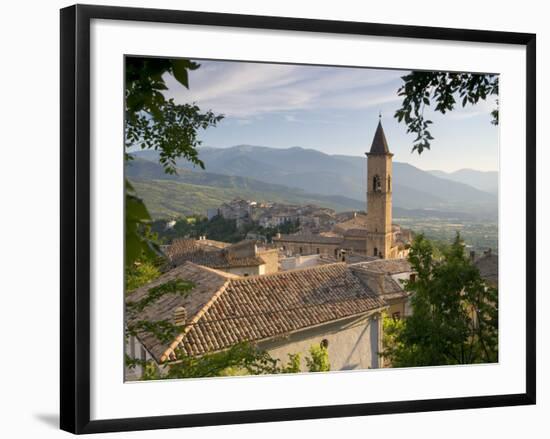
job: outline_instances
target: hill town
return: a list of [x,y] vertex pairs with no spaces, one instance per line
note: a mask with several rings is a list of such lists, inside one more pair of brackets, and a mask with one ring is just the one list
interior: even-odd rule
[[[404,286],[404,281],[413,282],[418,274],[407,259],[414,236],[413,230],[393,222],[393,189],[399,185],[399,179],[393,173],[393,157],[380,120],[366,158],[365,209],[341,211],[308,203],[300,204],[248,199],[238,197],[206,209],[206,220],[190,216],[184,223],[193,233],[178,232],[176,219],[158,223],[155,231],[167,239],[160,247],[166,262],[159,277],[127,295],[127,326],[136,328],[127,339],[127,357],[126,380],[142,379],[150,365],[160,377],[183,356],[203,357],[232,349],[242,343],[253,343],[277,362],[307,357],[306,365],[299,361],[294,371],[303,371],[314,363],[317,346],[326,354],[330,370],[368,369],[391,366],[381,355],[383,340],[383,317],[388,315],[396,321],[411,315],[411,291]],[[498,277],[498,256],[488,249],[481,257],[472,250],[470,257],[480,269],[486,282],[496,284]],[[232,225],[216,236],[206,233],[195,236],[201,224]],[[176,328],[170,337],[162,336],[149,328],[155,323],[169,322]]]

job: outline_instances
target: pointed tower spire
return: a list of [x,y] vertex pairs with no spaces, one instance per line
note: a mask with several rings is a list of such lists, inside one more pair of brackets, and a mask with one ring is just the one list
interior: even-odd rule
[[381,122],[381,112],[379,116],[379,122],[375,134],[369,154],[390,154],[390,153]]

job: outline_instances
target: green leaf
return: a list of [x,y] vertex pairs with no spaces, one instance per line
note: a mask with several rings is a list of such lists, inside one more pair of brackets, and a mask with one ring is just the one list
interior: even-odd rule
[[189,60],[182,59],[180,60],[172,60],[172,72],[175,79],[187,88],[189,88],[188,79],[188,70],[192,64]]

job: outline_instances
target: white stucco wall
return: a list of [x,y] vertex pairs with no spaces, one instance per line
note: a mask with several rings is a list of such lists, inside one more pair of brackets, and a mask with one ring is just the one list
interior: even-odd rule
[[320,255],[316,254],[315,255],[311,255],[295,256],[281,259],[280,264],[281,262],[281,270],[285,271],[286,270],[296,269],[301,268],[311,267],[319,265]]
[[301,353],[303,371],[305,368],[305,357],[308,356],[310,347],[314,345],[319,345],[323,339],[328,340],[328,351],[331,370],[346,370],[376,368],[381,367],[381,362],[378,354],[381,348],[381,320],[378,313],[376,314],[330,324],[293,334],[284,339],[260,343],[260,347],[268,351],[274,358],[278,358],[285,364],[288,360],[288,354]]
[[[143,347],[136,337],[131,336],[127,338],[125,348],[125,352],[130,358],[142,360],[146,361],[154,359]],[[142,376],[143,370],[142,366],[137,365],[133,368],[129,368],[125,365],[125,381],[133,381],[137,380]]]
[[263,265],[248,267],[234,267],[222,270],[239,276],[246,276],[261,275],[265,274],[266,270],[265,264],[261,264]]

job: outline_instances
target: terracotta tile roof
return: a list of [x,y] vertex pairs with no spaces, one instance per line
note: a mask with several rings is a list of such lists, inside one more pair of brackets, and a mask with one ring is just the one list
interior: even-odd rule
[[368,230],[365,228],[350,228],[345,231],[344,236],[347,237],[364,237],[366,238],[368,234]]
[[174,266],[182,265],[186,262],[190,262],[212,268],[223,269],[238,267],[256,267],[265,264],[264,260],[257,256],[236,257],[230,250],[233,246],[227,246],[223,248],[215,247],[208,244],[204,245],[202,241],[188,239],[175,241],[167,250],[166,254]]
[[279,237],[274,237],[273,240],[275,242],[296,242],[311,243],[328,244],[332,244],[339,245],[342,241],[342,237],[326,236],[315,234],[297,234],[293,235],[283,234]]
[[351,229],[366,229],[367,223],[367,215],[359,213],[352,217],[352,218],[334,225],[333,230],[343,233],[344,232]]
[[392,275],[411,271],[411,267],[407,260],[403,259],[391,259],[383,260],[379,259],[374,261],[350,264],[350,269],[377,294],[388,300],[407,297],[411,294],[404,290],[400,282],[393,278]]
[[411,266],[407,259],[377,259],[373,261],[364,262],[354,265],[354,267],[359,268],[373,272],[391,274],[397,274],[402,273],[411,272],[412,270]]
[[[216,280],[213,284],[213,289],[218,289],[209,295],[211,301],[205,301],[205,310],[201,312],[200,316],[186,326],[181,336],[173,343],[160,348],[158,340],[140,339],[159,362],[176,358],[173,353],[176,346],[189,355],[199,356],[205,353],[222,350],[242,341],[257,341],[287,334],[299,330],[344,318],[366,313],[386,306],[386,302],[378,296],[348,268],[344,262],[245,278],[224,277],[225,281],[221,282],[220,275],[211,270]],[[155,310],[159,310],[161,317],[170,317],[170,312],[164,300],[162,304],[152,303],[149,318],[156,319]],[[204,276],[191,264],[185,264],[191,266],[194,270],[177,272],[179,276],[195,281],[193,276]]]
[[[192,281],[195,286],[188,295],[172,294],[164,295],[136,315],[133,321],[141,320],[152,321],[160,321],[165,320],[172,321],[174,310],[180,307],[184,307],[187,321],[191,322],[200,317],[201,313],[207,308],[228,283],[230,279],[238,277],[236,276],[188,263],[171,270],[150,283],[138,289],[127,297],[127,303],[138,302],[149,294],[149,289],[160,285],[172,280],[179,279]],[[159,342],[155,337],[148,333],[140,333],[138,337],[142,343],[155,358],[160,359],[168,347]]]

